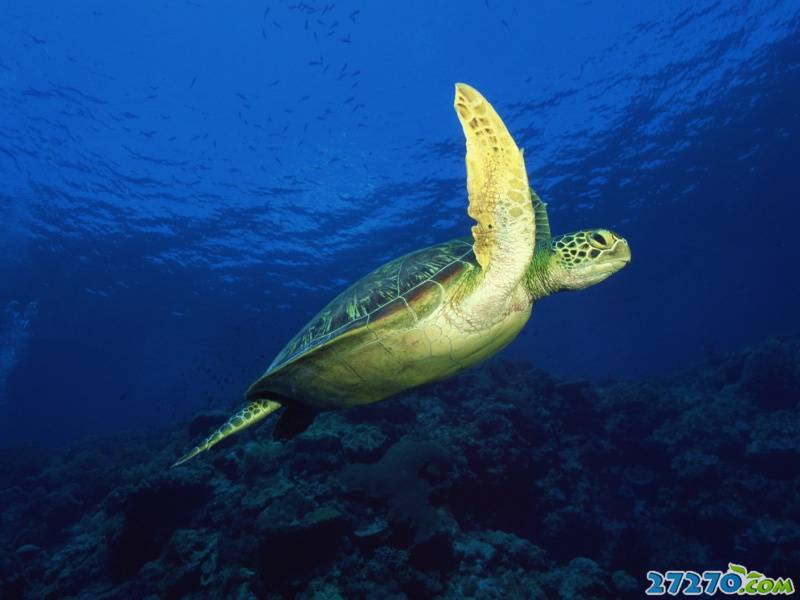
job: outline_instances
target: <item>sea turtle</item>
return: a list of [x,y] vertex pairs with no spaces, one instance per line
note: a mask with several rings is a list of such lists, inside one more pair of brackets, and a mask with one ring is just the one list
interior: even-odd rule
[[476,222],[470,238],[455,239],[413,252],[383,265],[343,291],[318,314],[280,352],[264,374],[245,392],[246,406],[174,464],[178,466],[227,437],[284,408],[272,435],[281,440],[304,430],[319,411],[373,403],[428,382],[447,378],[488,358],[511,342],[528,320],[534,301],[558,291],[583,289],[604,280],[630,262],[631,254],[626,240],[606,229],[590,229],[552,238],[545,205],[529,186],[523,155],[496,112],[477,90],[465,84],[456,84],[454,105],[466,138],[468,213]]

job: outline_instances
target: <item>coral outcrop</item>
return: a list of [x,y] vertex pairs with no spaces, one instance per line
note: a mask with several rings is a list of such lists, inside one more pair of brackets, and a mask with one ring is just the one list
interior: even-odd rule
[[203,414],[187,426],[145,436],[86,441],[53,455],[37,449],[6,448],[0,460],[0,598],[329,598],[557,598],[642,598],[648,569],[725,569],[731,560],[775,576],[796,576],[800,553],[800,339],[771,340],[735,355],[659,381],[612,382],[560,381],[528,365],[497,360],[457,378],[375,406],[320,415],[306,432],[285,443],[270,440],[268,425],[248,431],[179,469],[165,467],[222,416]]

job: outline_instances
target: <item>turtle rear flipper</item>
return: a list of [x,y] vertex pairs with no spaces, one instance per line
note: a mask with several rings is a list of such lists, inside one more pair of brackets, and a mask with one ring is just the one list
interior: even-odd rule
[[283,441],[288,440],[305,431],[311,424],[319,412],[313,409],[299,405],[287,406],[285,411],[281,414],[273,430],[273,439]]
[[200,444],[196,446],[173,464],[171,468],[177,467],[210,448],[229,436],[258,422],[282,407],[281,403],[271,400],[256,400],[251,402],[244,408],[230,417],[223,425],[210,435]]

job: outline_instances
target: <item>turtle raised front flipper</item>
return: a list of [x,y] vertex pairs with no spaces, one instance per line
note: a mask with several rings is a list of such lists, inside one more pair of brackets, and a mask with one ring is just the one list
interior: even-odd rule
[[531,262],[534,250],[536,224],[522,151],[516,145],[504,124],[491,105],[478,91],[460,82],[456,87],[454,106],[466,137],[467,188],[469,198],[468,215],[478,222],[472,229],[474,253],[482,272],[476,288],[461,300],[462,308],[470,315],[481,314],[484,318],[503,313],[502,309],[512,296],[511,292],[524,277]]
[[211,434],[201,443],[188,452],[172,465],[172,469],[186,462],[215,445],[227,437],[258,422],[277,410],[283,405],[278,402],[269,400],[257,400],[251,402],[240,411],[231,416],[222,426]]

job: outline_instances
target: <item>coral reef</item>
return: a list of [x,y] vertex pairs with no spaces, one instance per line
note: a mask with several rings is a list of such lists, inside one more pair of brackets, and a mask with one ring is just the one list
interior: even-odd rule
[[32,448],[7,448],[0,457],[0,598],[388,598],[564,598],[641,598],[647,569],[725,569],[731,560],[776,576],[797,575],[800,548],[800,338],[769,341],[740,353],[659,381],[613,382],[560,381],[528,365],[497,360],[445,383],[374,406],[320,415],[306,432],[287,442],[271,441],[268,425],[246,432],[178,469],[166,469],[178,454],[225,416],[206,413],[182,428],[117,439],[88,440],[54,455]]

